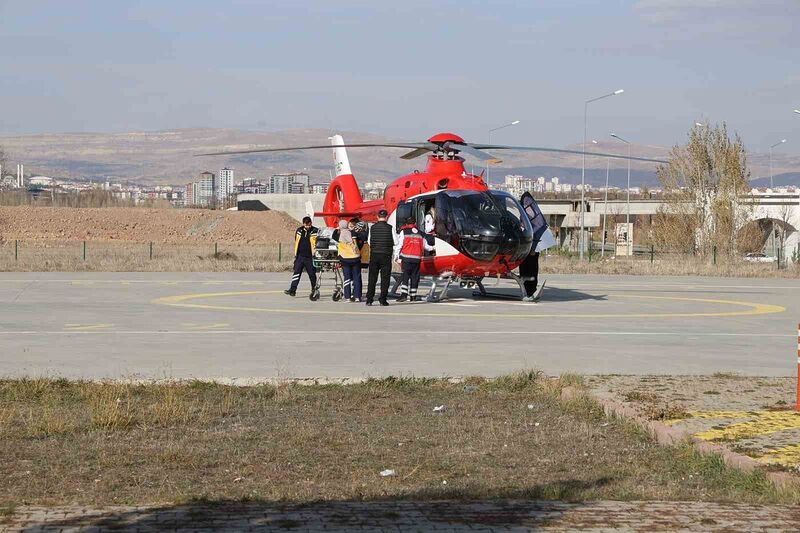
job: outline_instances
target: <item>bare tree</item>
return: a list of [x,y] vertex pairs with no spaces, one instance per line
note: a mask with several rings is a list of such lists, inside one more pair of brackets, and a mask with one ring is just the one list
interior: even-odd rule
[[665,189],[666,205],[661,214],[654,219],[654,240],[675,246],[689,248],[703,256],[708,256],[715,247],[719,255],[733,256],[740,252],[737,240],[739,231],[747,224],[752,207],[741,201],[749,192],[749,173],[744,145],[738,134],[729,135],[726,124],[713,126],[708,125],[696,126],[689,131],[687,145],[674,147],[671,151],[668,164],[657,167],[657,174]]
[[776,236],[778,239],[778,249],[777,256],[779,263],[784,263],[793,256],[785,253],[786,241],[787,237],[791,232],[793,227],[790,223],[794,215],[795,205],[789,203],[785,203],[778,207],[778,218],[773,221],[771,230],[773,240]]
[[8,174],[8,163],[9,159],[7,154],[2,146],[0,146],[0,182],[4,176],[4,175]]

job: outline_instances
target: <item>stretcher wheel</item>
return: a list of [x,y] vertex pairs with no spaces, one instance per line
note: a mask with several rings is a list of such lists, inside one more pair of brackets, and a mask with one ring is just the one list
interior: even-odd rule
[[312,301],[316,301],[318,300],[320,296],[320,292],[318,290],[313,290],[309,296],[309,299]]
[[337,289],[333,294],[332,296],[332,300],[336,302],[337,301],[341,300],[343,293],[342,291]]

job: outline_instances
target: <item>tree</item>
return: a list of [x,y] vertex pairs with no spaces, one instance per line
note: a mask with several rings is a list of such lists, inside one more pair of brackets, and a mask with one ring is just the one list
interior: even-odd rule
[[6,174],[9,174],[9,170],[7,166],[9,160],[7,154],[1,145],[0,148],[0,182]]
[[654,240],[660,244],[681,248],[688,248],[704,257],[710,254],[715,247],[718,254],[731,257],[741,252],[737,240],[740,231],[748,221],[752,206],[747,206],[741,201],[750,189],[745,148],[739,135],[735,133],[731,137],[725,123],[712,127],[708,124],[695,126],[689,131],[687,145],[672,147],[668,163],[657,168],[657,175],[665,189],[665,206],[660,214],[654,220]]

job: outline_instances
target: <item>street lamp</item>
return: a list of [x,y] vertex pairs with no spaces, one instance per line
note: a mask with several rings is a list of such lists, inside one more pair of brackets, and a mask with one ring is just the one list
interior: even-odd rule
[[[608,193],[609,185],[610,163],[610,157],[607,157],[607,168],[605,184],[604,195],[604,203],[603,220],[601,237],[602,241],[601,248],[601,258],[604,258],[605,247],[606,243],[607,212]],[[592,144],[598,144],[597,140],[592,140]]]
[[626,232],[628,233],[626,241],[626,247],[628,255],[632,255],[632,229],[630,225],[630,191],[631,155],[631,143],[625,139],[612,132],[610,135],[620,141],[626,143],[628,150],[628,158],[627,179],[626,202],[627,206],[626,219]]
[[[515,120],[511,122],[488,130],[488,144],[491,144],[491,136],[492,132],[512,126],[520,123],[520,120]],[[487,189],[490,185],[489,168],[489,160],[487,160],[486,167],[486,179]]]
[[584,256],[585,239],[584,235],[585,193],[585,171],[586,149],[588,130],[588,105],[593,102],[616,95],[622,94],[625,89],[620,89],[615,91],[586,101],[584,107],[584,134],[582,156],[581,196],[581,217],[580,215],[579,256],[580,260],[583,260]]
[[794,109],[794,113],[799,114],[800,114],[800,109]]
[[770,183],[770,189],[774,189],[773,177],[772,154],[772,149],[784,143],[786,143],[787,139],[782,139],[769,147],[769,161]]

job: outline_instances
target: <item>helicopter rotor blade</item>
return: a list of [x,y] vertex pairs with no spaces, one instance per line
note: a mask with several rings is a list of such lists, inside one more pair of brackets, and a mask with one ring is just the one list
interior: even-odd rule
[[460,143],[446,142],[442,147],[446,149],[450,149],[461,152],[461,153],[470,155],[482,161],[486,161],[490,163],[495,164],[502,162],[502,160],[492,155],[475,148],[474,145],[470,145],[465,143]]
[[387,144],[365,143],[351,143],[335,145],[328,144],[326,145],[318,145],[294,147],[254,149],[197,154],[194,156],[208,156],[231,155],[274,152],[320,149],[328,149],[340,147],[349,148],[376,147],[402,148],[411,149],[425,148],[430,150],[430,147],[436,148],[435,144],[424,142],[426,143],[393,143]]
[[408,160],[416,158],[432,151],[432,149],[420,147],[422,148],[417,148],[400,156],[401,159]]
[[[585,152],[578,150],[561,149],[542,147],[536,147],[518,146],[477,144],[471,146],[476,149],[495,150],[507,150],[530,151],[573,154],[581,155]],[[586,151],[586,155],[596,157],[604,157],[636,161],[660,163],[669,163],[665,160],[639,157],[629,157],[625,155],[593,152]]]

